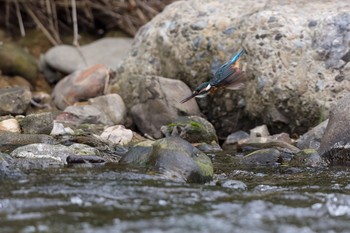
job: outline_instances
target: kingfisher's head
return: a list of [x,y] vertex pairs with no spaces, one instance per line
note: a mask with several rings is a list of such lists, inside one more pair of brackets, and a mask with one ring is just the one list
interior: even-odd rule
[[211,86],[209,82],[205,82],[201,84],[193,91],[193,93],[179,102],[184,103],[191,99],[195,97],[198,98],[202,98],[208,95],[212,86]]

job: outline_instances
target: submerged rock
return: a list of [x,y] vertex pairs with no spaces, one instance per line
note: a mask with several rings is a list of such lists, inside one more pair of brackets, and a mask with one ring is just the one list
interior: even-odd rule
[[119,162],[121,164],[130,164],[136,166],[147,166],[149,161],[149,159],[153,151],[153,147],[152,146],[154,142],[155,141],[146,141],[137,144],[131,147],[127,153],[123,156],[122,157]]
[[70,146],[58,145],[54,145],[38,143],[39,144],[32,144],[16,148],[16,149],[11,152],[11,156],[15,158],[22,159],[16,162],[21,166],[29,168],[45,168],[53,166],[60,166],[65,165],[69,163],[79,163],[92,161],[94,163],[102,163],[107,161],[100,157],[97,159],[99,152],[98,150],[89,146],[82,144],[73,144]]
[[267,165],[272,166],[277,165],[281,163],[281,152],[278,150],[274,148],[269,148],[267,149],[261,149],[253,152],[240,159],[241,163],[251,165]]
[[246,151],[259,149],[270,148],[275,148],[288,153],[297,153],[301,150],[300,149],[292,145],[291,144],[291,140],[288,135],[289,134],[281,133],[283,134],[278,134],[266,137],[255,137],[251,138],[243,139],[238,142],[238,147],[242,150]]
[[289,163],[290,166],[303,167],[321,167],[326,165],[325,161],[319,154],[315,149],[305,149],[295,154]]
[[213,173],[213,166],[210,159],[202,152],[194,147],[189,143],[178,137],[170,137],[168,138],[160,139],[150,145],[143,146],[141,145],[132,148],[127,154],[123,156],[120,162],[124,164],[131,164],[145,166],[162,174],[167,178],[179,181],[185,181],[191,183],[202,183],[212,179]]
[[221,187],[237,190],[247,190],[247,186],[244,182],[237,180],[225,180],[221,182],[220,183]]

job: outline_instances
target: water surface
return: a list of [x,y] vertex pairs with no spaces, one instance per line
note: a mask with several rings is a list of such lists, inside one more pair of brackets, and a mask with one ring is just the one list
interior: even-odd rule
[[163,232],[175,233],[196,232],[284,232],[350,232],[350,206],[350,170],[345,167],[336,167],[324,169],[297,169],[285,167],[266,168],[262,167],[244,167],[216,161],[215,165],[217,176],[221,180],[230,179],[244,182],[247,187],[239,186],[222,187],[215,182],[203,185],[172,182],[153,174],[148,174],[144,171],[128,171],[116,164],[96,167],[70,167],[30,171],[26,178],[0,181],[0,220],[1,232],[136,232],[144,233]]

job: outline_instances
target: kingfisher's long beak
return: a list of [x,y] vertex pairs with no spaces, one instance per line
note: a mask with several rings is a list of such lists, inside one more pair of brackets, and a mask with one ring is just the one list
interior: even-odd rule
[[197,94],[196,93],[192,93],[191,95],[187,97],[180,101],[180,103],[184,103],[195,97]]

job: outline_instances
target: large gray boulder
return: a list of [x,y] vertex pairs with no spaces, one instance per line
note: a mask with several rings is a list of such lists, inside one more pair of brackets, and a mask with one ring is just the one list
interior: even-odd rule
[[210,79],[219,66],[232,57],[242,46],[247,52],[242,61],[246,66],[248,80],[245,90],[238,92],[227,90],[220,91],[215,95],[198,101],[201,109],[218,131],[219,138],[240,128],[249,127],[247,123],[254,119],[267,124],[273,133],[277,130],[288,130],[299,133],[305,132],[309,127],[316,125],[320,117],[327,117],[329,107],[336,97],[350,89],[350,81],[344,77],[350,75],[350,65],[346,64],[350,59],[348,47],[350,39],[350,5],[343,0],[327,1],[260,1],[250,0],[246,1],[189,0],[175,2],[164,9],[165,10],[139,30],[130,53],[121,65],[113,82],[117,86],[119,81],[131,74],[157,76],[182,80],[193,89],[200,83]]

